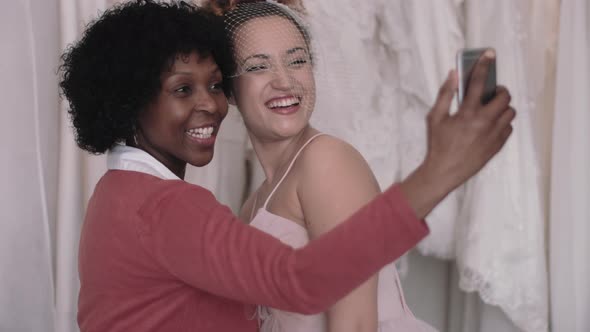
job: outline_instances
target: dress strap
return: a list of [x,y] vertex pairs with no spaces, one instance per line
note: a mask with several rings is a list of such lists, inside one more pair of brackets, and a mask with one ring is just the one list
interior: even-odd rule
[[398,272],[397,273],[397,268],[394,268],[395,278],[395,283],[399,293],[402,304],[403,310],[412,317],[414,317],[413,313],[412,313],[407,304],[405,300],[405,298],[402,287],[401,288],[401,283]]
[[256,190],[256,192],[254,194],[254,199],[253,204],[251,209],[250,218],[248,222],[252,221],[252,220],[254,217],[256,212],[256,208],[258,197],[258,190]]
[[275,186],[267,198],[263,206],[264,209],[266,209],[269,202],[272,197],[280,185],[284,180],[290,171],[295,162],[305,147],[312,141],[319,136],[324,135],[326,134],[322,133],[318,133],[313,136],[305,142],[297,152],[291,161],[287,169],[279,181]]

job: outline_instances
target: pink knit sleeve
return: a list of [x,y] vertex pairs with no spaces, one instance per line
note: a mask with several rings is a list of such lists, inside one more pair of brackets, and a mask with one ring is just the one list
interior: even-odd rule
[[149,200],[139,212],[146,224],[139,228],[139,235],[144,246],[164,268],[187,284],[214,294],[246,303],[267,305],[278,309],[307,314],[323,312],[385,265],[393,261],[417,244],[428,232],[427,224],[417,219],[397,187],[390,188],[337,227],[300,249],[295,250],[269,235],[239,221],[228,208],[220,204],[209,191],[197,186],[179,185]]

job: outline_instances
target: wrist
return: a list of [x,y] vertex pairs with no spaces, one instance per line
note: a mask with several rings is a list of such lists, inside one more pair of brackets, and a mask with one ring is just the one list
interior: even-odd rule
[[416,213],[417,217],[421,219],[425,218],[428,213],[454,189],[453,182],[449,176],[441,173],[439,168],[430,166],[428,163],[424,162],[400,184],[400,189]]
[[438,164],[433,163],[427,160],[425,160],[421,165],[417,167],[413,174],[416,177],[420,179],[424,186],[428,186],[429,190],[437,195],[444,197],[458,186],[461,182],[456,173],[448,167],[442,167]]

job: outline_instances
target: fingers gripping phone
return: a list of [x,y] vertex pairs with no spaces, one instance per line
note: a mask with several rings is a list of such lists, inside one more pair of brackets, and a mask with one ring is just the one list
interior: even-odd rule
[[[475,65],[479,59],[488,48],[466,48],[458,51],[456,57],[458,77],[458,89],[457,100],[459,105],[461,104],[467,92],[472,72]],[[492,100],[495,94],[496,88],[496,61],[492,61],[489,66],[489,70],[487,75],[481,100],[483,105]]]

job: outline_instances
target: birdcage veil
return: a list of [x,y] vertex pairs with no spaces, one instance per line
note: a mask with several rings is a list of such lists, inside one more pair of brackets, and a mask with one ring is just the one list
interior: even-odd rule
[[[287,6],[274,1],[268,1],[245,2],[239,3],[224,14],[224,19],[226,34],[230,40],[236,61],[236,71],[233,76],[239,76],[252,69],[247,66],[245,57],[264,50],[256,48],[260,45],[259,41],[267,38],[276,43],[289,40],[293,48],[281,51],[289,52],[283,54],[264,54],[277,59],[263,59],[269,61],[260,61],[270,66],[258,69],[275,72],[279,69],[279,63],[275,63],[280,55],[286,60],[299,60],[299,62],[282,64],[293,66],[307,64],[311,64],[313,58],[311,40],[309,33],[309,27],[305,21],[298,13]],[[260,29],[248,29],[248,25],[257,24]],[[287,55],[296,55],[291,58]]]
[[232,87],[239,89],[240,83],[258,77],[262,77],[272,81],[274,86],[285,91],[285,95],[290,97],[270,102],[267,106],[275,110],[288,112],[289,107],[298,106],[312,110],[315,106],[316,92],[317,69],[322,66],[321,57],[316,50],[321,49],[310,33],[310,26],[305,15],[305,11],[298,1],[278,1],[268,0],[230,1],[211,0],[203,3],[217,14],[223,16],[226,35],[233,54],[234,62],[233,67],[227,78],[232,81]]

